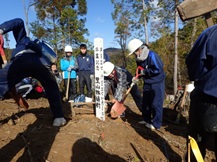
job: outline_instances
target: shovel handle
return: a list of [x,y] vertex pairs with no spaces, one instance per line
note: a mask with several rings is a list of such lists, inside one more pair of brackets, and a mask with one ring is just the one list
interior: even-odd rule
[[140,66],[138,66],[136,70],[136,75],[135,77],[137,80],[140,75],[139,71],[144,70],[144,68]]
[[[135,79],[138,79],[140,75],[139,71],[143,70],[144,68],[140,66],[138,66],[136,70],[136,74]],[[129,90],[130,92],[130,90],[135,84],[136,83],[131,83]],[[129,93],[129,92],[128,91],[128,93]]]
[[[132,88],[135,84],[136,83],[131,83],[131,84],[126,93],[121,101],[122,104],[130,92]],[[135,78],[138,79],[139,75],[140,77],[139,70],[143,70],[144,68],[140,66],[138,66],[136,70],[136,74]]]
[[70,76],[71,72],[68,72],[68,77],[66,91],[66,99],[68,100],[69,96],[68,92],[69,94],[69,88],[70,84],[69,86],[70,82]]

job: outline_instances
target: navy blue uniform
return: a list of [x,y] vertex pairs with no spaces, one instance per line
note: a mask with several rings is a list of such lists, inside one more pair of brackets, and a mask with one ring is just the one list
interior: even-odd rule
[[94,73],[94,61],[92,56],[86,53],[87,54],[81,54],[81,53],[75,58],[77,58],[78,66],[78,70],[79,84],[80,94],[84,94],[84,88],[86,84],[87,92],[87,97],[93,98],[92,97],[91,80],[90,75],[93,75]]
[[143,91],[143,107],[142,105],[143,110],[142,114],[144,118],[144,121],[153,125],[156,129],[160,128],[162,124],[163,110],[163,106],[165,87],[165,74],[163,68],[163,64],[158,54],[152,51],[149,51],[147,59],[143,61],[139,62],[137,60],[137,65],[143,67],[144,69],[144,76],[142,76],[144,82]]
[[41,83],[44,88],[46,92],[49,103],[52,111],[55,118],[59,118],[63,117],[63,114],[59,89],[55,79],[50,69],[43,64],[41,60],[41,55],[32,50],[30,50],[28,45],[31,43],[30,39],[26,36],[26,32],[24,27],[24,23],[22,19],[17,18],[12,20],[7,21],[0,25],[0,29],[2,29],[4,34],[8,32],[12,31],[17,44],[15,49],[12,53],[11,59],[9,63],[4,68],[0,70],[0,98],[4,97],[5,93],[12,89],[18,83],[23,79],[27,77],[32,77],[37,79]]
[[[215,145],[215,155],[217,160],[217,40],[217,25],[212,26],[203,31],[196,41],[194,45],[186,59],[186,63],[190,80],[194,81],[194,85],[195,89],[191,93],[191,100],[189,114],[189,125],[188,134],[196,140],[203,157],[205,157],[207,144],[210,136],[213,136],[215,139],[214,147]],[[191,161],[196,161],[195,157],[191,157]]]

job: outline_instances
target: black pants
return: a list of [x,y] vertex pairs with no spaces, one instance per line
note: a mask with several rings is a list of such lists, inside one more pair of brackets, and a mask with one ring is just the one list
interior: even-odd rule
[[[70,81],[69,86],[68,97],[69,95],[69,100],[74,100],[77,95],[77,83],[76,78],[71,78]],[[67,90],[67,87],[68,79],[64,79],[64,82],[65,90]]]
[[[189,115],[189,121],[188,134],[196,140],[200,150],[203,157],[204,158],[205,157],[207,145],[210,140],[210,138],[214,138],[214,149],[216,158],[217,160],[217,99],[215,98],[210,97],[206,95],[198,94],[200,95],[194,95],[193,97],[194,92],[194,90],[191,95],[191,101]],[[191,158],[192,162],[197,160],[193,157],[193,153],[191,152]]]
[[80,94],[84,94],[85,95],[84,89],[86,85],[87,92],[87,95],[85,96],[92,98],[92,94],[91,83],[90,75],[91,75],[90,71],[80,71],[78,72],[79,80],[79,86]]
[[19,56],[18,56],[7,64],[4,68],[0,70],[0,98],[2,98],[8,90],[12,89],[18,83],[23,79],[30,76],[37,79],[42,85],[45,90],[50,106],[52,112],[55,118],[59,117],[63,117],[63,113],[61,99],[60,95],[59,88],[55,79],[55,78],[50,69],[49,69],[42,64],[40,60],[40,56],[34,53],[26,53]]

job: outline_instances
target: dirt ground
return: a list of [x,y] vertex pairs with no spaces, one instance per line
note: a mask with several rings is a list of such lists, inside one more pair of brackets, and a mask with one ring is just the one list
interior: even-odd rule
[[[138,162],[142,161],[146,162],[159,161],[163,162],[166,161],[176,162],[181,161],[186,150],[185,140],[186,128],[185,119],[181,120],[179,124],[174,124],[176,117],[176,112],[170,108],[164,108],[163,125],[160,130],[156,130],[152,131],[137,123],[142,119],[141,114],[130,97],[124,102],[127,108],[125,118],[119,118],[115,120],[110,118],[106,115],[106,120],[102,121],[94,116],[92,107],[84,106],[83,109],[73,108],[67,103],[64,103],[64,110],[67,123],[65,126],[58,128],[52,126],[53,118],[46,98],[41,98],[28,100],[30,107],[27,111],[18,112],[18,107],[12,99],[7,99],[0,102],[0,162],[55,162],[116,162],[120,161],[133,162]],[[214,153],[211,146],[207,151],[206,162],[215,162]],[[75,110],[76,115],[73,118],[73,110]]]

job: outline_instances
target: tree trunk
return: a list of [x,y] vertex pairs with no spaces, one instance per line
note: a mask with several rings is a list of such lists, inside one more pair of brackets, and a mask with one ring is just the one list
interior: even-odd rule
[[[147,18],[145,14],[144,15],[144,24],[145,36],[145,40],[147,45],[149,45],[149,40],[147,27],[147,23],[146,18]],[[143,11],[145,11],[145,4],[144,0],[143,1]]]
[[191,39],[191,47],[193,47],[194,43],[194,37],[196,33],[197,29],[197,23],[196,25],[197,19],[198,18],[195,18],[193,24],[193,29]]
[[[177,84],[177,77],[178,61],[178,12],[176,8],[175,10],[175,25],[174,23],[175,28],[174,26],[175,32],[175,38],[174,53],[174,74],[173,78],[174,84],[174,94],[176,94],[177,88],[178,87]],[[175,1],[176,5],[178,4],[178,0]]]

